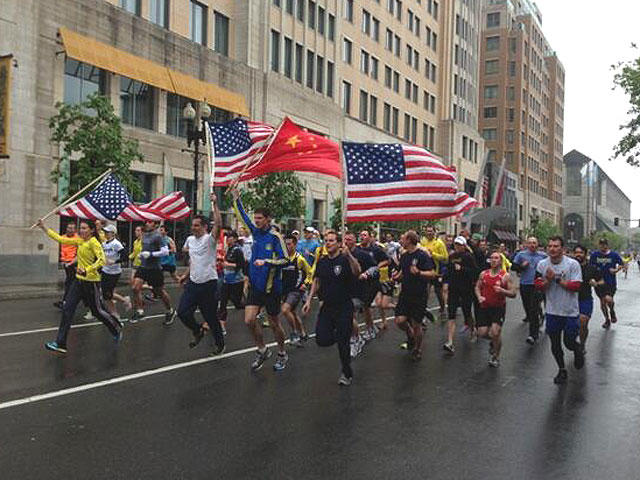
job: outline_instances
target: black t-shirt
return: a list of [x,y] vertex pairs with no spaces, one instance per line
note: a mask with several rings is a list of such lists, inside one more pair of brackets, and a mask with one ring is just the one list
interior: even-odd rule
[[469,252],[466,251],[461,253],[453,252],[449,257],[449,262],[447,270],[447,275],[450,288],[453,288],[461,290],[468,290],[472,291],[475,279],[477,278],[478,270],[475,260]]
[[372,244],[371,246],[367,247],[360,246],[356,248],[361,250],[369,255],[374,261],[376,265],[384,261],[390,260],[386,252],[380,246],[376,244]]
[[334,258],[327,256],[322,256],[317,263],[314,278],[318,278],[320,282],[320,286],[318,294],[320,300],[330,305],[339,305],[351,302],[351,287],[354,281],[355,277],[352,272],[348,259],[341,254]]
[[579,301],[587,300],[592,298],[592,288],[590,284],[590,280],[593,279],[597,282],[601,281],[603,277],[602,272],[596,267],[589,264],[581,265],[582,273],[582,281],[581,286],[579,292]]
[[411,266],[415,266],[422,272],[431,270],[435,270],[435,265],[432,259],[424,250],[416,249],[413,253],[405,252],[400,256],[400,267],[402,274],[402,295],[413,297],[425,297],[429,279],[420,275],[411,274]]
[[488,251],[484,252],[479,248],[477,246],[474,250],[474,258],[476,262],[477,269],[477,273],[478,277],[482,270],[484,270],[490,267],[489,262],[490,253]]

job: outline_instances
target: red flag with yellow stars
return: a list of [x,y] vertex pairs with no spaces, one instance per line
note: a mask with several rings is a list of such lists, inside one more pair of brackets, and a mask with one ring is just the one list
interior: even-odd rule
[[339,178],[342,178],[342,167],[339,152],[339,144],[320,135],[311,133],[292,122],[289,118],[285,118],[276,136],[260,161],[248,169],[245,176],[243,174],[243,180],[273,172],[288,171],[300,171],[320,173]]

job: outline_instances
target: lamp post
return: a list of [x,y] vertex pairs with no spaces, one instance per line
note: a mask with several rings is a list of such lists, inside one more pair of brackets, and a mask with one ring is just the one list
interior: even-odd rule
[[[194,214],[198,211],[197,197],[198,187],[199,157],[204,154],[200,149],[200,145],[205,146],[206,142],[205,121],[211,114],[211,109],[206,102],[198,102],[196,109],[189,101],[184,108],[182,114],[187,123],[187,149],[182,149],[183,152],[187,151],[193,153],[194,175],[192,197],[192,210]],[[193,150],[188,149],[193,145]]]

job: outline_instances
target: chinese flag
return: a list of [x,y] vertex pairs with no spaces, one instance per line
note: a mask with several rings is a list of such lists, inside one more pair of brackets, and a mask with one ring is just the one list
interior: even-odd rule
[[276,136],[260,161],[248,169],[242,180],[245,180],[273,172],[290,171],[302,171],[320,173],[339,178],[342,178],[342,167],[339,152],[339,144],[322,136],[311,133],[293,123],[289,118],[285,118]]

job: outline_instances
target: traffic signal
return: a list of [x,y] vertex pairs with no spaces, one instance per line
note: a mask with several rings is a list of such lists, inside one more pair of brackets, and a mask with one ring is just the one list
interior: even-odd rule
[[614,226],[618,227],[619,225],[619,217],[615,217],[614,220]]

